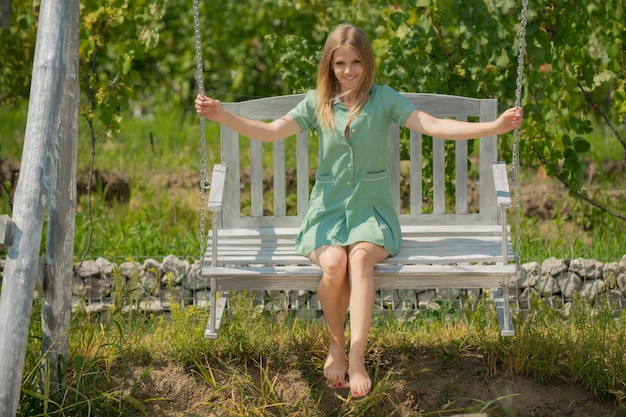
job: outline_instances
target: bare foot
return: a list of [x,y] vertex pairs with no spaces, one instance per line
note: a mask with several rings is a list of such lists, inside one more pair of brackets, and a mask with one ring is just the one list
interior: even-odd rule
[[364,357],[354,358],[351,355],[349,367],[349,383],[352,397],[362,397],[367,395],[370,391],[372,386],[372,382],[365,368]]
[[324,365],[324,376],[330,385],[336,388],[342,388],[345,384],[345,368],[344,347],[333,345],[331,343],[326,361]]

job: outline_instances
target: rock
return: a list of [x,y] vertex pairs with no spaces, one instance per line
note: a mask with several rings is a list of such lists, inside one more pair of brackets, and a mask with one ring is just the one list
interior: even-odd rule
[[126,261],[119,265],[118,270],[121,275],[122,276],[128,279],[139,277],[141,269],[141,264],[137,262]]
[[84,282],[84,293],[86,298],[90,301],[102,301],[107,298],[110,293],[111,285],[108,280],[102,279],[90,278]]
[[80,262],[79,262],[78,266],[76,270],[77,275],[84,279],[91,278],[101,278],[101,271],[99,267],[95,261],[89,260],[85,260]]
[[604,263],[603,272],[603,279],[608,289],[613,289],[617,287],[617,278],[620,274],[619,263],[615,262]]
[[608,279],[612,278],[615,279],[620,273],[620,264],[617,262],[609,262],[604,264],[603,271],[603,279]]
[[385,291],[381,291],[381,307],[386,310],[388,309],[392,309],[396,299],[394,292],[394,291],[383,290]]
[[421,291],[421,292],[417,294],[417,297],[418,303],[425,301],[427,302],[430,301],[434,300],[436,297],[436,291],[434,290],[427,290],[425,291]]
[[541,275],[547,274],[548,275],[554,276],[560,273],[568,270],[568,264],[563,260],[552,257],[547,259],[542,263],[541,268]]
[[95,261],[99,268],[103,276],[108,278],[112,277],[115,269],[117,265],[114,263],[104,258],[100,257]]
[[529,274],[538,276],[541,275],[541,264],[538,262],[528,262],[530,263],[525,263],[521,265],[521,268]]
[[625,296],[626,294],[626,272],[622,272],[624,273],[620,273],[616,279],[617,286]]
[[566,300],[573,300],[576,294],[581,290],[583,285],[583,281],[581,277],[576,273],[571,271],[563,272],[558,275],[554,277],[558,284],[561,292],[563,296]]
[[441,306],[439,304],[432,300],[420,300],[418,303],[418,308],[421,310],[431,310],[436,311],[440,310]]
[[530,309],[530,300],[536,298],[540,297],[539,291],[533,287],[528,288],[524,289],[518,299],[518,303],[521,309],[526,310]]
[[201,290],[195,292],[196,303],[195,305],[200,308],[209,308],[210,304],[211,292],[207,290]]
[[142,268],[144,271],[148,271],[152,272],[155,276],[161,277],[163,273],[161,266],[161,263],[154,259],[150,258],[149,258],[144,261]]
[[85,293],[85,285],[82,278],[76,274],[73,277],[72,294],[73,296],[82,297]]
[[180,285],[190,269],[190,265],[188,261],[180,259],[174,255],[169,255],[164,258],[162,264],[162,268],[164,276],[163,279],[168,276],[167,282],[173,281],[176,285]]
[[[535,286],[536,289],[543,295],[549,296],[557,293],[561,290],[557,282],[551,274],[542,274],[539,278]],[[559,273],[564,272],[562,269]]]
[[596,280],[592,281],[588,281],[584,283],[580,293],[580,296],[586,299],[594,299],[599,295],[605,292],[606,287],[604,281],[600,280]]
[[183,279],[181,283],[183,287],[187,289],[194,290],[209,289],[211,279],[208,277],[203,277],[202,272],[202,267],[201,262],[197,261],[192,265],[190,266],[189,270]]
[[533,262],[522,265],[518,274],[512,277],[509,282],[509,286],[512,288],[523,289],[535,286],[539,277],[541,273],[541,265],[537,262]]
[[572,260],[569,266],[569,271],[574,272],[584,279],[602,279],[602,275],[604,263],[591,259],[578,258]]
[[143,289],[143,295],[154,296],[158,296],[160,291],[160,280],[153,269],[147,270],[140,270],[140,276],[141,286]]
[[[623,295],[621,291],[619,289],[615,288],[609,288],[607,285],[608,295],[608,299],[611,304],[609,305],[617,307],[618,305],[621,309],[623,299]],[[605,284],[606,286],[606,281]]]
[[460,289],[436,289],[435,292],[437,299],[451,302],[459,298],[460,293]]

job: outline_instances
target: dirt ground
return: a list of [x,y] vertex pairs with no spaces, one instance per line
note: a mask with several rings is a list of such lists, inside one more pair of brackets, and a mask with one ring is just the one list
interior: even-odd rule
[[[358,415],[375,416],[450,416],[463,413],[462,408],[481,406],[491,403],[486,409],[480,411],[490,417],[625,417],[626,411],[619,411],[614,399],[599,401],[580,386],[556,380],[548,384],[536,383],[531,377],[504,375],[485,378],[485,364],[481,355],[469,354],[461,360],[453,361],[435,359],[425,353],[409,361],[403,362],[402,367],[391,375],[391,386],[385,397],[387,403],[380,410]],[[124,370],[129,381],[138,381],[132,391],[135,397],[146,400],[155,399],[145,403],[147,415],[154,417],[201,417],[234,415],[224,409],[233,409],[238,397],[234,392],[218,392],[194,371],[170,364],[154,364],[146,376],[146,366],[131,367]],[[292,404],[305,395],[314,399],[321,398],[318,405],[318,416],[352,416],[345,400],[348,395],[348,389],[332,389],[324,386],[321,371],[316,375],[293,366],[279,366],[268,370],[272,378],[276,377],[274,385],[281,400]],[[120,376],[122,370],[118,369],[113,372]],[[259,376],[251,375],[253,380]],[[378,382],[374,376],[374,385]]]

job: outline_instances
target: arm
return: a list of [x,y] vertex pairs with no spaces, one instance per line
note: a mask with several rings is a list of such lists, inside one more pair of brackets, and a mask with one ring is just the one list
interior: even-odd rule
[[241,117],[225,111],[218,100],[214,100],[202,95],[198,95],[195,101],[196,112],[209,120],[217,122],[226,126],[245,136],[258,140],[266,142],[270,142],[293,135],[301,131],[300,127],[292,117],[287,115],[268,123],[261,121]]
[[512,108],[505,111],[497,120],[490,122],[482,122],[476,123],[459,121],[451,119],[442,119],[436,118],[420,110],[415,110],[411,113],[406,121],[404,126],[416,131],[438,139],[463,140],[505,133],[521,125],[522,117],[521,108]]

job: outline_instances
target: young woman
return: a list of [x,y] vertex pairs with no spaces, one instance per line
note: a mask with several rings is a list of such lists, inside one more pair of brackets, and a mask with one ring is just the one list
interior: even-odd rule
[[406,99],[390,87],[374,85],[375,65],[371,43],[363,31],[353,25],[341,24],[330,33],[324,47],[317,78],[317,90],[310,91],[302,102],[284,116],[269,123],[242,118],[224,111],[218,101],[199,94],[195,102],[197,112],[207,119],[223,124],[246,136],[269,142],[315,127],[319,133],[319,168],[307,212],[296,241],[296,250],[320,266],[322,273],[317,293],[322,306],[329,333],[329,348],[324,370],[325,379],[336,388],[345,385],[345,320],[349,308],[351,336],[348,359],[348,375],[351,394],[355,397],[364,396],[370,391],[372,383],[365,366],[365,351],[372,317],[375,295],[373,271],[375,264],[400,251],[401,237],[399,220],[393,207],[388,176],[387,131],[392,122],[430,136],[444,139],[461,140],[505,133],[520,125],[522,118],[520,109],[507,109],[495,122],[473,123],[437,118],[418,110]]

